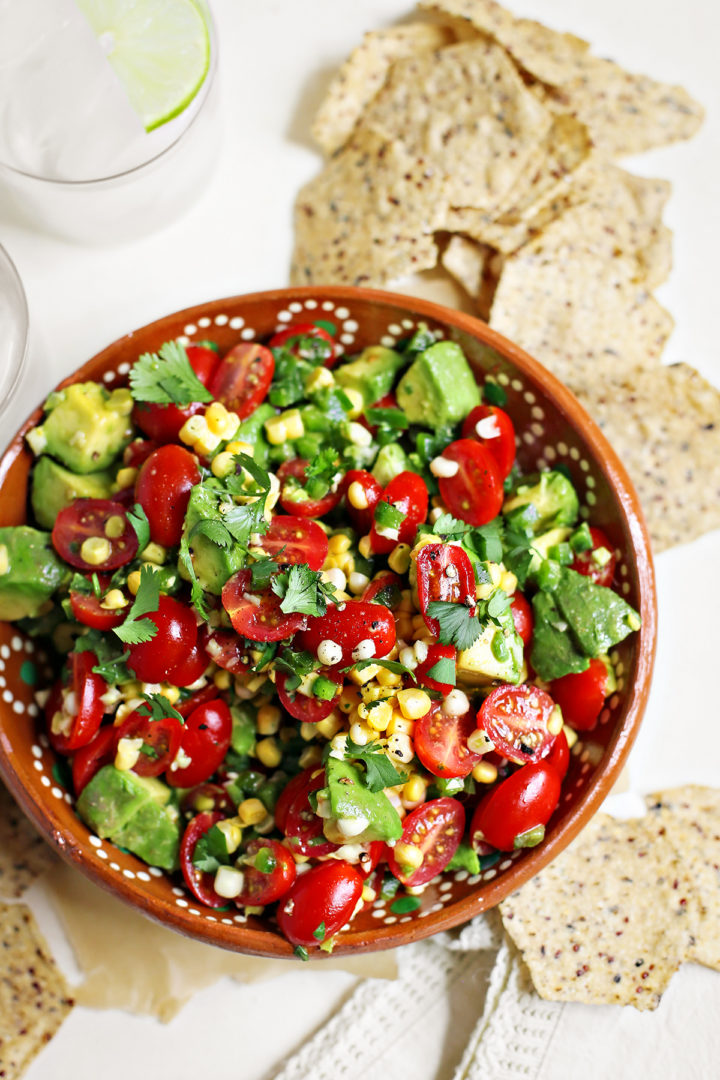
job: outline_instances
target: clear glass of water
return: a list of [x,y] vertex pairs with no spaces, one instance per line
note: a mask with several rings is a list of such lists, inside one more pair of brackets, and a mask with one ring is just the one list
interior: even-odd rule
[[0,245],[0,417],[4,413],[19,382],[27,356],[29,323],[28,308],[24,289],[15,265],[4,248]]

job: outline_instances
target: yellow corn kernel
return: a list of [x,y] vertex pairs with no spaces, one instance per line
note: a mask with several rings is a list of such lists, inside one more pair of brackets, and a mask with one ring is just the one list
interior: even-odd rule
[[494,783],[498,775],[498,771],[495,765],[489,762],[481,761],[472,769],[472,776],[475,781],[479,783],[490,784]]
[[101,607],[107,610],[117,610],[126,606],[128,601],[123,592],[119,589],[111,589],[106,595],[101,602]]
[[374,902],[377,897],[376,891],[369,886],[364,884],[363,888],[361,898],[365,903],[370,903]]
[[402,676],[385,668],[381,668],[377,675],[377,680],[380,685],[387,688],[397,687],[402,685]]
[[412,561],[416,561],[418,555],[422,548],[430,544],[437,543],[438,537],[433,534],[425,533],[418,539],[411,552],[411,557]]
[[188,445],[194,446],[197,440],[202,436],[208,433],[208,426],[204,416],[199,413],[190,417],[184,424],[179,433],[179,437],[181,441]]
[[205,416],[205,420],[209,429],[213,434],[222,435],[226,428],[229,415],[228,411],[221,402],[215,401],[206,408]]
[[162,684],[159,693],[162,696],[173,706],[177,703],[180,697],[180,690],[177,686],[170,684]]
[[320,736],[328,740],[332,739],[337,733],[343,725],[342,719],[339,713],[334,709],[328,717],[314,725],[316,730]]
[[366,559],[371,557],[372,553],[370,536],[369,534],[362,537],[358,544],[358,549],[361,556]]
[[128,576],[127,583],[129,591],[132,595],[136,595],[140,586],[141,574],[139,570],[131,572]]
[[114,763],[115,768],[119,771],[128,771],[132,769],[139,759],[141,749],[143,742],[142,738],[121,738],[118,743]]
[[281,418],[285,426],[286,432],[286,438],[292,440],[299,438],[304,434],[305,429],[300,411],[296,408],[285,411],[281,414]]
[[360,482],[354,481],[349,486],[347,492],[347,499],[349,503],[353,508],[361,510],[368,509],[369,503],[365,489]]
[[409,735],[396,733],[389,736],[387,742],[387,751],[388,755],[402,764],[409,764],[412,760],[414,756],[414,751],[412,739]]
[[233,455],[242,453],[248,456],[253,456],[254,447],[250,444],[241,440],[235,440],[230,442],[226,446],[226,451],[232,453]]
[[398,638],[406,641],[413,638],[414,630],[410,617],[401,613],[396,616],[396,632]]
[[378,737],[376,732],[366,723],[359,720],[351,725],[350,730],[350,738],[358,745],[365,745]]
[[100,565],[108,560],[112,553],[112,546],[109,540],[104,537],[88,537],[83,542],[80,549],[80,556],[83,561],[91,565],[96,566]]
[[429,710],[431,706],[431,699],[425,691],[417,689],[398,690],[397,698],[400,709],[405,718],[415,720],[425,715]]
[[388,564],[391,570],[398,574],[402,575],[408,572],[410,561],[410,546],[405,543],[398,543],[388,557]]
[[353,570],[350,573],[348,577],[348,586],[351,592],[357,596],[363,593],[369,584],[370,580],[367,575]]
[[248,798],[239,804],[238,809],[238,815],[242,824],[247,826],[259,824],[264,818],[266,814],[266,810],[264,805],[260,799],[256,798]]
[[282,752],[277,742],[274,737],[270,737],[260,740],[256,745],[255,754],[262,764],[269,768],[277,768],[282,760]]
[[131,413],[134,406],[134,400],[129,389],[122,387],[112,391],[109,398],[109,405],[113,411],[125,416]]
[[361,700],[366,703],[391,696],[386,689],[380,686],[375,680],[367,683],[360,688]]
[[483,729],[478,728],[469,735],[467,739],[468,748],[473,752],[482,754],[490,752],[494,750],[494,745]]
[[161,566],[165,563],[167,556],[167,550],[161,545],[154,542],[150,542],[141,553],[140,557],[142,561]]
[[220,669],[213,674],[213,682],[217,689],[222,690],[229,690],[232,684],[232,678],[230,673],[226,670]]
[[314,368],[306,380],[304,388],[307,395],[315,393],[323,389],[332,387],[335,383],[335,378],[330,370],[322,366],[319,366]]
[[515,574],[507,570],[503,570],[501,575],[500,584],[501,589],[509,596],[511,596],[515,593],[518,584],[518,580]]
[[[365,718],[370,727],[377,732],[384,732],[387,728],[392,717],[392,709],[389,703],[385,701],[381,701],[368,711]],[[359,713],[361,716],[363,708],[368,708],[365,706],[360,706]]]
[[319,764],[322,760],[322,749],[317,745],[310,745],[305,748],[300,755],[298,760],[300,767],[304,769]]
[[348,678],[358,686],[361,686],[375,678],[380,669],[378,665],[372,664],[360,670],[355,668],[348,673]]
[[215,806],[214,798],[208,797],[198,793],[193,800],[192,805],[195,810],[199,813],[213,811]]
[[352,408],[348,411],[347,416],[349,420],[354,420],[363,413],[365,406],[364,398],[361,392],[354,388],[350,387],[345,387],[344,392],[351,403]]
[[287,441],[288,437],[286,425],[282,416],[276,416],[267,420],[264,425],[266,437],[272,445],[281,445]]
[[341,554],[348,551],[352,546],[352,542],[349,536],[342,533],[338,533],[330,537],[328,543],[328,549],[330,554],[334,555]]
[[344,574],[347,580],[354,573],[355,567],[355,559],[351,552],[349,551],[335,556],[337,566]]
[[559,705],[556,704],[551,713],[548,723],[548,731],[552,736],[557,736],[563,728],[564,724],[562,711]]
[[124,533],[126,526],[126,519],[122,516],[118,514],[112,514],[107,520],[104,527],[105,536],[111,539],[119,539]]
[[273,735],[279,730],[282,715],[281,710],[276,706],[268,705],[264,705],[258,709],[256,721],[258,731],[262,736]]
[[417,869],[422,865],[424,858],[423,853],[420,848],[415,845],[402,842],[397,842],[393,850],[393,854],[396,861],[404,868]]
[[242,839],[242,829],[243,823],[239,817],[224,819],[218,823],[218,829],[223,833],[227,850],[230,855],[239,848]]
[[321,577],[322,581],[333,585],[336,591],[336,599],[337,597],[337,592],[343,592],[347,584],[346,576],[342,570],[336,566],[330,566],[327,564],[336,562],[337,560],[333,558],[326,559],[325,569],[321,573]]
[[360,692],[353,686],[345,685],[339,699],[338,706],[342,713],[349,713],[354,708],[358,706],[360,702]]
[[135,483],[139,471],[137,468],[127,467],[119,470],[116,476],[114,488],[118,491],[131,486]]
[[404,785],[402,791],[402,797],[404,801],[411,803],[419,803],[424,801],[427,788],[427,783],[424,778],[417,774],[412,774]]
[[400,734],[404,734],[412,737],[415,726],[415,721],[407,718],[398,710],[394,710],[392,717],[388,725],[387,731],[389,735]]
[[401,612],[407,612],[411,613],[415,611],[412,598],[412,592],[410,588],[401,590],[401,597],[398,610]]
[[193,445],[196,452],[207,456],[215,451],[223,440],[222,436],[214,434],[208,430],[197,439]]
[[124,702],[133,698],[137,698],[141,692],[141,683],[137,680],[129,680],[129,681],[122,683],[119,688],[122,694]]
[[569,750],[578,742],[578,736],[575,730],[565,723],[563,726],[563,730],[565,734]]
[[316,734],[316,728],[314,723],[302,722],[299,728],[300,736],[304,741],[309,742],[315,738]]
[[235,463],[234,456],[231,452],[225,451],[213,458],[211,465],[211,470],[214,476],[221,479],[226,477],[235,472]]

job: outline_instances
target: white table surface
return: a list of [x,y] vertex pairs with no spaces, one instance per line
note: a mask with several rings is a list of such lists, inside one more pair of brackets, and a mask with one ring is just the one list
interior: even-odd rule
[[[291,208],[298,188],[321,164],[308,138],[308,121],[332,70],[367,30],[387,24],[410,10],[409,0],[269,0],[262,3],[212,0],[219,29],[225,138],[215,176],[200,201],[175,225],[131,245],[94,249],[75,246],[23,229],[0,204],[0,239],[16,262],[28,293],[33,333],[29,366],[0,434],[6,440],[23,417],[58,380],[122,333],[181,307],[207,299],[286,284],[291,247]],[[629,68],[685,85],[709,109],[705,127],[693,141],[645,155],[629,164],[638,172],[669,178],[675,186],[665,219],[675,231],[675,269],[658,294],[678,323],[664,356],[667,361],[687,361],[720,386],[720,357],[717,340],[717,256],[720,249],[720,216],[717,209],[720,84],[720,12],[712,0],[603,0],[518,0],[518,11],[590,39],[599,54],[614,57]],[[300,971],[247,987],[224,981],[200,993],[170,1025],[111,1011],[76,1009],[27,1073],[29,1080],[95,1080],[125,1080],[128,1075],[254,1080],[272,1074],[274,1065],[320,1025],[355,982],[350,975]],[[657,558],[661,632],[653,688],[643,728],[631,756],[631,783],[638,792],[684,782],[717,783],[715,665],[717,661],[720,535],[716,533]],[[676,975],[671,994],[685,1027],[668,1029],[668,1009],[646,1017],[624,1009],[596,1042],[592,1008],[572,1006],[562,1018],[565,1046],[586,1037],[593,1050],[581,1063],[587,1076],[633,1076],[639,1064],[651,1058],[653,1076],[710,1076],[703,1065],[718,1048],[717,1026],[702,1019],[720,1010],[720,975],[690,967]],[[554,1080],[576,1076],[576,1060],[558,1051],[557,1064],[542,1071]],[[408,1062],[406,1073],[415,1080],[429,1080],[421,1062]],[[64,956],[60,934],[45,920],[54,947]],[[649,1053],[665,1030],[663,1060]],[[703,1013],[692,1006],[697,997],[707,1006]]]

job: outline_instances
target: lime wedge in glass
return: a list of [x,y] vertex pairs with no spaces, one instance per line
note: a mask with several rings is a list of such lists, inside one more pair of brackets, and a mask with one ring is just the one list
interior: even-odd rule
[[151,131],[179,115],[197,94],[208,72],[210,60],[210,39],[207,24],[200,9],[193,0],[76,0],[77,5],[92,27],[107,58],[124,86],[133,108],[141,118],[147,132]]

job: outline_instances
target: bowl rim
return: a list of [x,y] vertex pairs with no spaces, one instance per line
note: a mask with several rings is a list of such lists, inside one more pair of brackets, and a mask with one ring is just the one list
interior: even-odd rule
[[[605,751],[602,770],[595,773],[582,795],[544,843],[533,849],[498,878],[479,884],[474,892],[422,920],[401,924],[344,931],[332,955],[337,956],[361,949],[370,952],[410,943],[458,926],[498,904],[553,860],[591,819],[617,779],[639,729],[649,694],[657,637],[657,605],[655,579],[650,543],[638,496],[621,461],[601,431],[573,394],[541,363],[478,318],[427,300],[388,291],[348,286],[302,286],[254,292],[198,303],[156,319],[112,342],[58,384],[57,390],[82,378],[86,368],[109,358],[137,334],[161,330],[164,324],[190,323],[243,303],[287,303],[308,298],[368,302],[405,310],[469,334],[542,384],[560,412],[586,439],[594,461],[614,492],[628,532],[637,574],[642,625],[621,726],[616,730]],[[157,921],[197,940],[264,957],[288,958],[293,955],[292,946],[277,935],[245,926],[238,931],[243,943],[223,941],[222,925],[192,916],[184,909],[155,910],[160,902],[120,877],[111,876],[104,864],[88,860],[71,833],[52,824],[51,806],[36,802],[15,771],[0,728],[0,774],[21,808],[54,849],[96,884]],[[25,434],[42,416],[41,403],[21,426],[0,458],[0,486],[10,465],[23,450]]]
[[29,348],[29,337],[30,321],[28,301],[24,286],[16,264],[5,247],[0,242],[0,263],[4,263],[16,287],[21,307],[21,316],[23,335],[23,342],[21,351],[15,360],[14,369],[10,368],[10,381],[3,397],[0,401],[0,418],[4,415],[13,398],[18,387],[26,364]]

